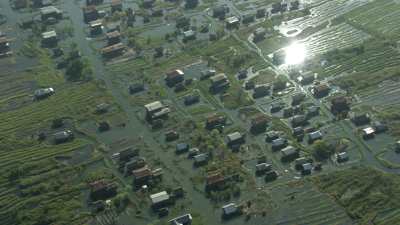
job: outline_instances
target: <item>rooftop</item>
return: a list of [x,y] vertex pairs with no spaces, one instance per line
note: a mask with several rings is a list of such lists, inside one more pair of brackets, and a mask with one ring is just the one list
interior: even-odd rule
[[231,24],[239,22],[239,18],[235,16],[230,17],[226,18],[226,22],[229,24]]
[[323,135],[321,131],[317,130],[318,131],[312,132],[309,134],[309,138],[315,140],[313,139],[317,139],[323,137]]
[[114,32],[110,32],[106,33],[107,38],[111,39],[110,38],[120,37],[120,32],[118,31],[112,31]]
[[303,170],[308,171],[312,170],[313,167],[311,163],[306,163],[302,165]]
[[186,214],[181,216],[180,216],[173,219],[168,222],[172,225],[175,225],[190,224],[192,220],[192,218],[191,214]]
[[107,47],[105,47],[101,50],[102,52],[103,53],[112,52],[112,51],[124,49],[124,45],[122,43],[118,43]]
[[42,15],[50,14],[55,13],[57,13],[58,14],[62,12],[57,8],[53,6],[47,6],[42,8],[41,7],[40,11]]
[[221,73],[216,75],[214,76],[213,76],[210,78],[213,83],[220,82],[218,81],[226,80],[227,78],[227,76],[223,73]]
[[194,157],[195,162],[199,163],[202,162],[206,161],[208,158],[208,154],[206,153],[201,153],[203,154],[199,154],[195,156]]
[[238,206],[234,203],[230,203],[228,204],[223,206],[222,209],[225,215],[229,215],[237,212],[238,208]]
[[149,166],[145,166],[145,167],[135,170],[132,171],[132,173],[135,179],[138,179],[151,176],[152,175],[152,171],[147,167]]
[[164,106],[160,101],[156,101],[145,105],[144,108],[145,106],[146,110],[150,112],[158,110],[164,107]]
[[166,74],[167,78],[171,78],[169,79],[179,76],[183,76],[184,74],[184,72],[182,70],[178,69],[171,71],[167,73]]
[[45,39],[56,37],[57,37],[57,35],[56,31],[52,30],[53,31],[43,32],[42,34],[42,38]]
[[227,137],[229,141],[230,142],[241,139],[243,137],[241,133],[239,132],[233,132],[235,133],[228,134]]
[[370,135],[375,133],[375,129],[371,127],[368,127],[363,129],[363,133],[366,135]]
[[195,32],[193,30],[189,30],[184,32],[183,33],[184,37],[191,37],[195,35]]
[[102,20],[98,19],[98,20],[91,21],[90,23],[90,27],[92,27],[101,26],[102,24]]
[[170,196],[169,195],[166,191],[164,191],[154,194],[150,195],[150,198],[152,202],[152,204],[156,204],[169,200]]
[[297,153],[296,149],[292,146],[289,146],[285,147],[285,148],[281,150],[281,152],[283,156],[287,156]]
[[47,95],[53,93],[54,93],[54,89],[52,88],[41,88],[43,89],[39,89],[34,92],[35,97],[36,96],[40,96]]

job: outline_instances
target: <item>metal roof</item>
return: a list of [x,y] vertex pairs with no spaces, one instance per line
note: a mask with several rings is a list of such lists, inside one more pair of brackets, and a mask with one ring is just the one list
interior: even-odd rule
[[166,191],[164,191],[154,194],[150,195],[150,198],[153,204],[161,203],[161,202],[169,200],[170,196],[169,195]]

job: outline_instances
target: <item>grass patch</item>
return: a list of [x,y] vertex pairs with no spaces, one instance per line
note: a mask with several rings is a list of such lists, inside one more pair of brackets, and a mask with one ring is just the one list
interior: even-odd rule
[[340,78],[333,81],[333,83],[348,91],[355,93],[366,90],[370,88],[374,88],[382,82],[388,80],[399,81],[400,75],[400,67],[396,66],[397,67],[391,67],[372,73],[359,72],[346,76]]
[[337,202],[345,208],[348,214],[360,224],[369,224],[372,220],[374,224],[397,224],[400,220],[400,215],[398,212],[400,205],[398,197],[400,192],[400,177],[397,175],[389,175],[375,169],[364,167],[360,167],[332,173],[319,176],[314,178],[313,181],[321,191],[327,193]]

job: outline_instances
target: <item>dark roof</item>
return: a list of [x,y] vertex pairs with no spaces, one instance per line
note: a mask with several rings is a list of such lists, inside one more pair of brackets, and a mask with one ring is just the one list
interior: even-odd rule
[[285,144],[286,144],[287,140],[283,138],[278,138],[272,141],[272,146],[281,146]]
[[323,137],[323,136],[322,132],[318,130],[319,131],[315,131],[311,133],[309,133],[309,138],[312,140],[318,139]]
[[176,146],[176,150],[179,151],[187,150],[189,147],[190,146],[186,143],[178,143]]
[[179,69],[175,70],[174,70],[166,73],[167,80],[168,79],[172,79],[179,76],[183,76],[184,74],[182,70],[177,70]]

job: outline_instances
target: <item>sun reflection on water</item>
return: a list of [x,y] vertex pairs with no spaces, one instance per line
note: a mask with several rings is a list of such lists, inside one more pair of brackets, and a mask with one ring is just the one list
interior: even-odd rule
[[295,42],[290,45],[291,46],[286,47],[285,52],[285,64],[288,65],[295,65],[302,64],[304,61],[306,57],[306,49],[305,45],[297,42]]

